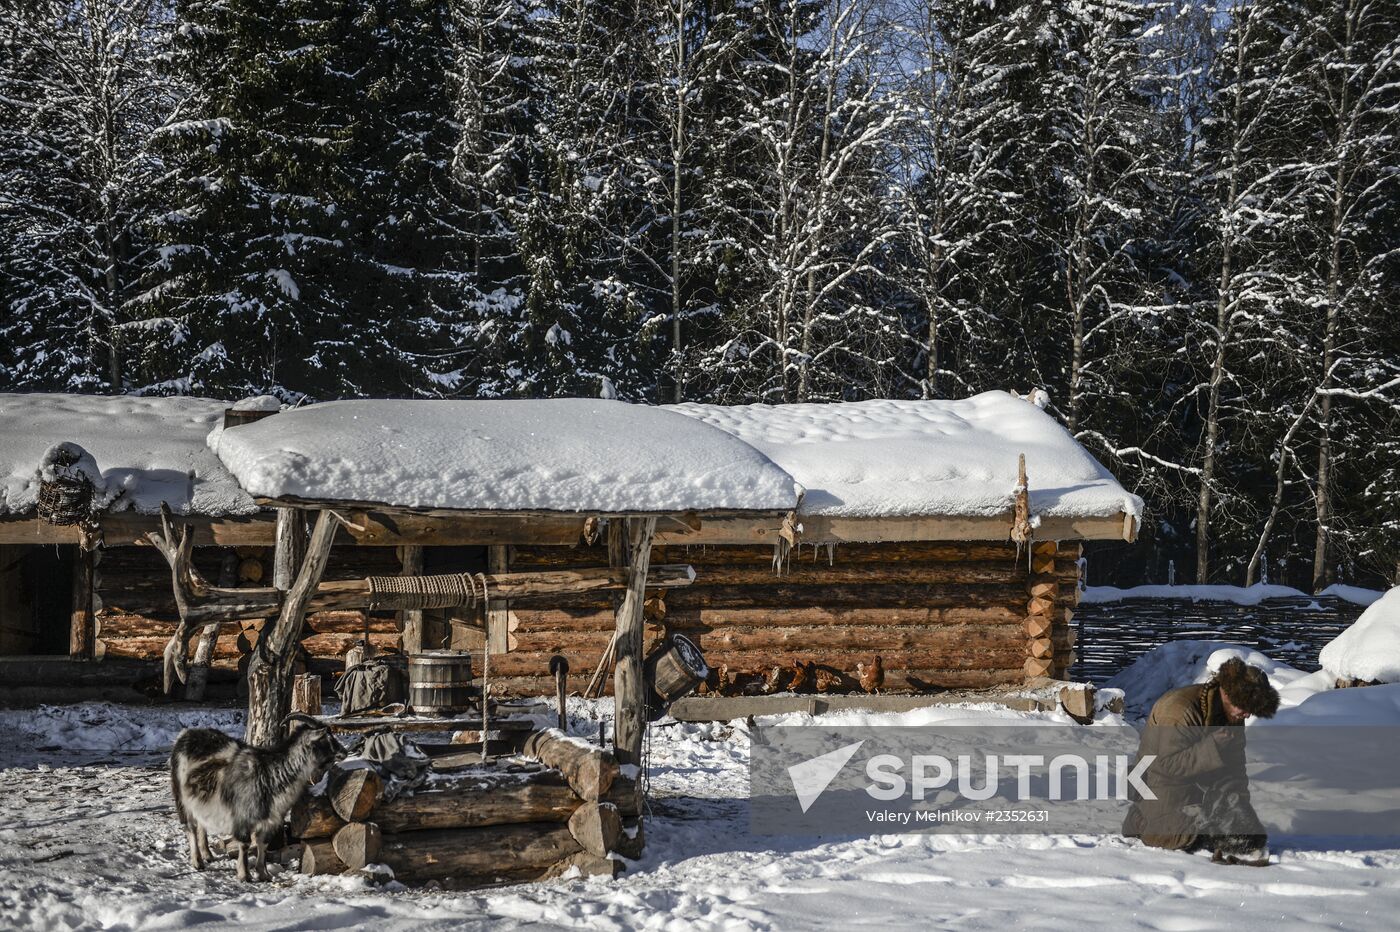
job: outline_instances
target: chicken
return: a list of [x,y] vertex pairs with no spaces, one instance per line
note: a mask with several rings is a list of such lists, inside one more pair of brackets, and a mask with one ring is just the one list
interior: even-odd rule
[[877,654],[868,666],[858,662],[856,667],[857,677],[862,688],[868,693],[874,694],[879,692],[884,683],[884,670],[882,658]]
[[841,688],[843,684],[843,679],[840,673],[826,667],[814,667],[814,684],[818,693],[824,693]]
[[733,680],[730,674],[727,664],[721,664],[715,672],[714,683],[712,690],[714,694],[722,696],[728,694],[733,686]]
[[774,666],[766,678],[763,690],[765,694],[772,694],[781,691],[791,678],[791,670],[780,664]]
[[790,692],[799,692],[808,687],[813,667],[812,661],[795,661],[790,680],[788,681],[786,689]]

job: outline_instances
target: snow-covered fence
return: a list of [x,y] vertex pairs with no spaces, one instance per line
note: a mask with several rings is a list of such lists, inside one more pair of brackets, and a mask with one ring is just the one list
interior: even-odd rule
[[1316,670],[1320,649],[1359,618],[1364,606],[1333,595],[1314,596],[1287,596],[1246,604],[1217,599],[1161,598],[1082,602],[1074,614],[1080,661],[1075,669],[1078,677],[1102,685],[1147,651],[1173,640],[1216,640],[1252,646],[1274,659],[1303,670]]

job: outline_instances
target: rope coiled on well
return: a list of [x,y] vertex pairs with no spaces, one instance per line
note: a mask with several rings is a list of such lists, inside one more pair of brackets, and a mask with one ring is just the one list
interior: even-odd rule
[[463,606],[473,607],[487,600],[487,579],[484,573],[425,576],[371,576],[366,579],[369,590],[369,610],[388,609],[430,609]]

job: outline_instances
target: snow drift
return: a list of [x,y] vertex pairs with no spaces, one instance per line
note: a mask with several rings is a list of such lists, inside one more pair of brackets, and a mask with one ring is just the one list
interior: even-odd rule
[[1322,649],[1320,659],[1323,668],[1333,677],[1390,683],[1400,682],[1400,586],[1390,590],[1366,609],[1355,623]]

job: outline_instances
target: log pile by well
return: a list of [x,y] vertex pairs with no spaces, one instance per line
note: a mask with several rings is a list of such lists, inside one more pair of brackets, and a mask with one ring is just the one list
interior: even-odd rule
[[378,863],[388,867],[398,881],[411,884],[435,882],[457,888],[575,876],[616,876],[623,858],[640,856],[642,791],[636,769],[620,767],[613,752],[552,729],[516,733],[510,740],[516,752],[482,763],[476,750],[455,744],[434,748],[432,772],[426,784],[388,799],[384,782],[371,768],[334,769],[312,794],[303,797],[291,813],[289,833],[300,848],[300,871],[310,875],[353,873]]

